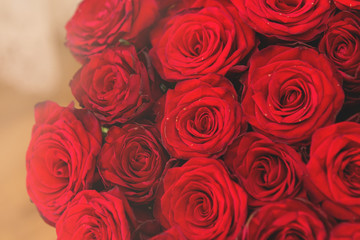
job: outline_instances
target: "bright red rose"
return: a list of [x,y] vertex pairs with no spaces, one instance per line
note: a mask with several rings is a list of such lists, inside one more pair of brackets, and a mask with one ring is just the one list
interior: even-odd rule
[[328,239],[329,224],[327,217],[309,202],[299,199],[287,199],[282,201],[265,205],[254,212],[248,219],[243,232],[243,240],[262,240],[271,239],[275,240],[290,239],[322,240]]
[[131,240],[131,225],[134,221],[134,216],[125,198],[122,197],[118,189],[114,189],[109,192],[99,192],[92,190],[85,190],[79,193],[69,204],[66,210],[56,225],[56,231],[58,236],[58,240],[88,240],[92,239],[105,240]]
[[258,133],[253,132],[249,132],[234,141],[230,146],[224,157],[225,163],[229,168],[239,179],[242,185],[249,195],[249,205],[254,207],[264,205],[268,203],[278,201],[287,198],[292,198],[298,195],[302,188],[302,179],[305,172],[305,166],[302,162],[301,155],[288,145],[280,143],[275,143],[266,137]]
[[334,227],[331,231],[329,240],[356,240],[360,239],[360,222],[343,222]]
[[158,16],[159,9],[158,2],[154,0],[104,0],[100,1],[96,0],[83,0],[78,7],[75,13],[66,26],[67,34],[66,38],[67,40],[66,44],[77,59],[84,63],[90,55],[101,52],[107,47],[116,44],[121,38],[132,42],[143,41],[142,38],[139,38],[141,32],[152,24]]
[[337,114],[343,105],[344,95],[341,85],[341,78],[335,68],[325,56],[312,49],[301,47],[270,46],[253,55],[249,62],[250,66],[248,73],[244,78],[244,89],[242,105],[244,112],[248,121],[256,131],[259,131],[273,140],[290,144],[307,143],[310,139],[312,134],[316,129],[330,124],[334,122]]
[[167,229],[177,226],[187,239],[237,239],[241,233],[242,228],[245,222],[247,214],[247,195],[240,186],[231,180],[228,173],[220,161],[214,159],[200,158],[192,158],[186,162],[183,166],[169,169],[164,177],[162,185],[163,194],[159,194],[154,210],[154,215],[159,219],[161,224]]
[[147,124],[127,124],[121,127],[113,126],[108,132],[105,141],[98,159],[98,165],[99,171],[106,185],[115,185],[120,187],[127,199],[134,202],[143,203],[151,201],[154,197],[157,184],[163,172],[168,157],[160,142],[160,135],[155,127]]
[[70,84],[73,94],[82,106],[92,111],[102,124],[124,123],[139,116],[150,107],[153,103],[157,93],[153,77],[149,77],[146,66],[138,59],[136,51],[133,46],[119,46],[121,47],[110,48],[99,54],[91,56],[90,61],[81,68],[75,75]]
[[360,18],[359,13],[341,12],[329,20],[328,25],[329,27],[322,38],[319,45],[319,51],[325,53],[332,62],[334,62],[344,78],[344,82],[343,87],[346,93],[346,102],[360,101]]
[[307,168],[309,177],[308,189],[313,196],[314,202],[319,202],[327,213],[339,219],[346,220],[360,220],[360,124],[352,122],[342,122],[317,130],[313,135],[311,144],[310,159],[307,164]]
[[360,10],[360,1],[358,0],[334,0],[336,7],[342,10],[347,10],[351,9]]
[[231,0],[238,9],[240,14],[240,17],[256,31],[269,37],[273,37],[289,41],[299,41],[308,42],[313,40],[326,29],[326,23],[331,14],[333,9],[331,1],[327,0],[311,0],[291,1],[275,0],[271,1],[257,0]]
[[172,82],[195,78],[211,73],[216,73],[221,75],[225,75],[229,69],[243,60],[255,46],[255,34],[249,27],[242,22],[235,7],[229,1],[197,1],[193,8],[184,10],[163,20],[152,33],[151,40],[153,47],[150,51],[150,55],[154,66],[164,80]]
[[33,128],[31,140],[27,151],[26,158],[27,177],[26,180],[28,193],[32,201],[37,207],[46,222],[53,226],[66,208],[67,203],[80,191],[91,188],[94,181],[96,159],[101,147],[102,138],[100,126],[97,120],[91,113],[86,110],[80,110],[74,109],[71,105],[68,107],[61,107],[52,102],[45,102],[37,105],[35,109],[35,124]]
[[223,77],[215,74],[211,74],[198,79],[189,80],[178,83],[173,90],[167,90],[163,118],[161,124],[161,133],[163,145],[174,158],[187,159],[193,157],[217,157],[223,154],[228,146],[240,133],[245,131],[246,127],[236,92],[230,81]]

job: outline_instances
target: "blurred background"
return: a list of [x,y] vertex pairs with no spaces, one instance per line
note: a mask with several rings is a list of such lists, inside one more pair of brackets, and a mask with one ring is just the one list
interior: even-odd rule
[[56,239],[55,228],[48,225],[42,220],[35,207],[30,201],[26,191],[25,180],[26,176],[25,163],[26,150],[30,140],[32,126],[34,122],[33,110],[35,103],[47,100],[52,100],[63,106],[68,105],[73,99],[68,84],[74,74],[80,67],[65,46],[65,24],[71,18],[80,0],[49,1],[45,0],[0,0],[0,7],[0,144],[0,190],[0,239],[8,240],[23,239],[31,240]]

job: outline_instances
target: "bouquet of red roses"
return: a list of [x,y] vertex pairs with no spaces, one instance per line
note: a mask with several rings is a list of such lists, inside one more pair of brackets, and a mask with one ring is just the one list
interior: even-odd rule
[[70,82],[71,91],[82,108],[76,109],[73,103],[64,108],[51,101],[40,103],[35,107],[35,123],[26,157],[28,194],[45,221],[56,228],[58,239],[332,239],[360,239],[360,2],[355,0],[104,0],[83,0],[66,26],[67,34],[66,45],[83,65]]

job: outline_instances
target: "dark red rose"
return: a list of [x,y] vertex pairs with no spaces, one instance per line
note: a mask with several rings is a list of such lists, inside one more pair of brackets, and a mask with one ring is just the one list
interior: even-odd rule
[[313,135],[311,144],[310,159],[307,164],[307,168],[309,176],[309,181],[308,188],[314,198],[314,202],[318,201],[327,213],[339,219],[346,220],[360,220],[360,124],[352,122],[342,122],[317,130]]
[[237,176],[249,195],[249,206],[260,206],[272,202],[278,201],[287,198],[292,198],[298,195],[302,187],[302,179],[305,172],[305,166],[302,162],[301,155],[292,148],[285,144],[279,143],[275,143],[266,137],[258,133],[253,132],[249,132],[234,141],[230,146],[224,157],[225,163],[233,173]]
[[192,158],[186,162],[183,166],[169,169],[164,177],[162,185],[163,194],[159,195],[154,210],[154,215],[159,219],[161,224],[167,229],[177,226],[187,239],[237,239],[241,233],[247,214],[247,195],[240,186],[231,180],[228,173],[220,161],[214,159],[202,158]]
[[160,135],[155,127],[147,124],[127,124],[121,127],[112,126],[107,134],[105,141],[98,159],[98,165],[99,171],[106,185],[115,185],[119,186],[129,200],[135,202],[143,203],[151,201],[154,197],[157,184],[164,169],[168,157],[160,142]]
[[75,13],[66,26],[67,34],[66,38],[67,40],[66,44],[77,59],[84,63],[90,55],[101,52],[108,46],[116,44],[121,38],[133,42],[143,41],[140,33],[151,25],[157,19],[159,10],[158,2],[154,0],[104,0],[100,1],[96,0],[83,0],[78,7]]
[[238,63],[248,55],[255,45],[255,34],[249,27],[242,22],[235,7],[229,1],[196,1],[196,4],[192,6],[193,8],[182,11],[163,20],[152,33],[151,40],[153,47],[150,51],[150,56],[155,67],[163,79],[172,82],[195,78],[211,73],[216,73],[224,76],[230,68]]
[[324,240],[328,239],[329,224],[327,217],[309,202],[299,199],[287,199],[282,201],[265,205],[254,212],[249,218],[245,226],[243,233],[243,240],[253,240],[251,239],[262,240],[269,239],[276,240],[289,239]]
[[92,111],[99,120],[104,124],[124,123],[138,116],[148,109],[152,104],[156,95],[154,79],[149,76],[146,68],[142,62],[138,59],[136,51],[133,46],[120,46],[122,47],[110,48],[99,54],[93,55],[88,63],[83,66],[75,75],[70,84],[73,94],[80,104]]
[[356,240],[360,239],[360,222],[343,222],[334,227],[331,231],[329,240]]
[[86,110],[78,110],[73,108],[73,106],[65,107],[61,107],[52,102],[45,102],[37,105],[35,109],[35,124],[33,128],[31,140],[27,151],[26,158],[27,177],[26,180],[28,193],[32,201],[37,207],[46,222],[52,225],[55,224],[62,213],[66,208],[67,203],[80,191],[91,188],[95,180],[96,158],[100,151],[102,138],[100,126],[97,120],[91,113]]
[[223,154],[228,146],[240,133],[245,131],[246,127],[236,92],[230,81],[223,77],[215,74],[211,74],[198,79],[189,80],[178,83],[173,90],[169,90],[166,95],[163,118],[161,124],[161,134],[163,144],[173,158],[187,159],[193,157],[217,157]]
[[256,131],[259,131],[273,140],[290,144],[305,143],[309,141],[313,132],[318,128],[328,125],[334,122],[337,114],[343,105],[344,95],[341,85],[341,78],[334,67],[325,56],[312,49],[303,47],[297,47],[293,48],[281,46],[270,46],[253,55],[250,61],[250,67],[248,73],[244,78],[244,94],[242,103],[243,109],[248,121]]
[[327,0],[311,0],[291,1],[275,0],[271,1],[257,0],[231,0],[238,9],[240,14],[240,17],[256,31],[269,37],[273,37],[289,41],[297,41],[308,42],[313,40],[326,29],[326,24],[333,10],[331,1]]
[[79,193],[69,204],[66,210],[56,225],[56,231],[59,240],[76,240],[81,239],[85,240],[89,239],[110,240],[130,240],[132,223],[134,223],[134,217],[129,206],[126,201],[126,199],[122,197],[118,189],[114,189],[109,192],[99,192],[92,190],[85,190]]
[[346,93],[346,102],[360,101],[360,18],[359,13],[341,12],[329,20],[328,25],[329,27],[322,38],[319,45],[319,50],[327,55],[330,60],[334,62],[344,78],[344,82],[343,87]]
[[342,9],[340,10],[353,9],[360,10],[360,1],[358,0],[334,0],[334,2],[337,8]]

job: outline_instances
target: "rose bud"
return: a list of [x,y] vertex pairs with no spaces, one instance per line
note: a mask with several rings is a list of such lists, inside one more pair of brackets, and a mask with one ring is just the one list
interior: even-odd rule
[[238,239],[247,216],[247,196],[243,189],[238,184],[231,180],[228,173],[223,165],[220,161],[214,159],[202,158],[192,158],[180,167],[175,167],[168,170],[165,175],[162,184],[162,194],[159,194],[155,203],[154,214],[166,230],[177,226],[187,239]]
[[328,234],[330,227],[327,216],[309,202],[299,199],[287,199],[282,201],[265,205],[254,212],[248,219],[243,232],[243,240],[258,239],[256,240],[274,239],[272,240],[293,239],[324,240],[328,239]]
[[74,109],[72,105],[68,107],[61,107],[52,102],[45,102],[37,105],[35,109],[35,124],[32,131],[32,135],[26,156],[26,164],[27,174],[26,181],[28,193],[32,201],[37,207],[44,220],[53,226],[66,208],[68,202],[80,191],[91,188],[95,180],[96,159],[101,147],[102,137],[99,123],[95,117],[89,111],[82,109]]
[[142,34],[145,29],[151,26],[154,21],[158,18],[160,1],[150,0],[131,0],[127,1],[117,0],[83,0],[79,5],[75,13],[66,25],[67,34],[66,37],[66,44],[77,59],[83,63],[87,61],[89,56],[101,52],[109,46],[117,44],[120,39],[128,40],[133,43],[137,43],[141,45],[144,38]]
[[308,42],[313,40],[326,29],[326,24],[333,10],[331,1],[327,0],[313,0],[291,1],[286,1],[276,0],[272,1],[254,0],[231,0],[236,7],[238,8],[240,16],[245,22],[257,32],[266,36],[269,37],[290,41],[297,41]]
[[302,189],[302,179],[305,173],[305,164],[302,162],[301,155],[288,145],[281,143],[275,143],[266,137],[256,132],[249,132],[234,141],[230,146],[224,157],[225,163],[229,168],[239,179],[246,192],[249,194],[249,205],[255,207],[265,205],[270,202],[278,201],[287,198],[293,198],[297,196]]
[[244,113],[248,122],[252,125],[253,129],[265,135],[274,141],[295,145],[308,144],[313,133],[318,128],[334,123],[336,116],[342,107],[344,99],[344,94],[341,85],[341,77],[331,62],[323,55],[312,49],[303,47],[296,47],[294,48],[276,45],[270,46],[254,54],[249,61],[250,67],[248,73],[243,78],[244,88],[242,105]]
[[121,127],[113,126],[108,132],[105,141],[98,159],[98,166],[100,174],[106,186],[118,186],[123,192],[129,201],[140,203],[146,203],[154,199],[157,185],[162,174],[168,157],[160,142],[160,135],[155,127],[148,124],[126,124]]
[[315,132],[312,138],[310,155],[310,159],[307,164],[308,176],[307,187],[314,202],[320,203],[323,209],[330,215],[341,220],[360,220],[360,124],[352,122],[342,122],[319,129]]
[[255,46],[255,34],[247,25],[242,22],[236,9],[229,1],[194,1],[192,7],[162,20],[152,32],[151,37],[152,48],[149,53],[154,66],[164,80],[172,82],[175,82],[187,79],[197,78],[210,73],[225,75],[231,67],[237,64],[247,64],[242,61],[252,50]]
[[218,157],[224,154],[229,144],[241,133],[246,131],[246,127],[237,94],[233,86],[229,80],[219,75],[209,74],[199,79],[195,79],[179,82],[174,89],[168,90],[163,108],[163,117],[161,123],[161,135],[163,144],[171,156],[181,159],[188,159],[192,157]]
[[134,216],[125,198],[121,196],[121,192],[117,189],[114,189],[108,192],[99,192],[92,190],[85,190],[79,193],[69,204],[66,210],[56,225],[56,229],[58,240],[76,240],[80,239],[89,240],[93,239],[106,240],[130,240],[132,227],[135,223]]
[[141,115],[153,104],[154,100],[157,96],[156,85],[153,78],[149,77],[147,70],[142,62],[138,59],[136,51],[133,46],[122,46],[108,49],[103,52],[92,56],[89,62],[82,67],[75,75],[70,84],[73,95],[84,107],[92,111],[102,124],[110,125],[116,123],[124,123]]

